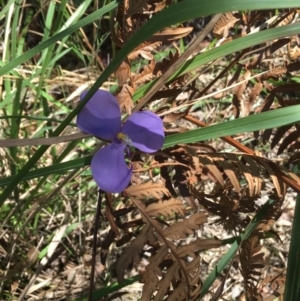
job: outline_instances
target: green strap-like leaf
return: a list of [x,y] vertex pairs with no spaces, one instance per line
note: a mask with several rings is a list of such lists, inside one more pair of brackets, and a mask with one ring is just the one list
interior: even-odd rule
[[[207,127],[169,136],[166,137],[163,148],[170,147],[182,143],[190,143],[223,137],[229,135],[250,132],[264,129],[273,128],[300,121],[300,105],[289,107],[267,112],[238,119],[231,121],[225,122]],[[90,164],[91,156],[73,160],[68,162],[57,164],[44,168],[29,172],[24,178],[24,180],[40,177],[46,175],[59,173],[76,168],[83,167]],[[0,186],[6,185],[14,181],[15,177],[8,177],[0,180]]]

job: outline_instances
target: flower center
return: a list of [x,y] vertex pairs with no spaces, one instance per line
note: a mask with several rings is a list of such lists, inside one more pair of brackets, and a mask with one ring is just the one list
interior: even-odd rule
[[124,143],[129,146],[132,146],[132,142],[127,135],[122,133],[118,133],[117,136],[118,140],[119,139]]

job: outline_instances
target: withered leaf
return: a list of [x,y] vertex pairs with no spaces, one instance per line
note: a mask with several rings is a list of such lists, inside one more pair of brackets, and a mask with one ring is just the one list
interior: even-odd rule
[[135,239],[131,241],[131,243],[128,248],[127,248],[123,251],[116,264],[116,270],[117,274],[118,282],[121,282],[123,279],[125,271],[132,263],[136,263],[137,264],[140,260],[140,252],[148,240],[149,231],[150,233],[152,229],[152,228],[149,224],[145,224],[140,233]]
[[232,28],[239,19],[234,16],[231,12],[230,12],[223,14],[219,20],[216,24],[213,31],[215,37],[220,38],[227,37],[229,32],[229,29]]
[[168,42],[182,38],[188,35],[193,29],[193,27],[178,27],[176,28],[167,28],[155,34],[151,37],[151,40],[157,41]]
[[157,199],[161,199],[163,195],[170,196],[170,192],[169,191],[163,184],[157,183],[148,182],[148,183],[132,186],[128,187],[124,192],[127,196],[132,197],[142,198],[147,197],[153,197]]
[[261,82],[257,82],[252,89],[250,94],[247,100],[244,104],[245,106],[245,114],[249,115],[249,114],[251,110],[251,106],[254,102],[258,96],[261,92],[263,88],[263,86]]
[[127,81],[130,77],[131,73],[129,63],[125,61],[124,60],[117,70],[115,74],[118,82],[119,87],[123,86]]
[[27,269],[33,264],[34,264],[38,257],[39,252],[37,248],[36,247],[32,247],[28,252],[26,255],[26,258],[25,258],[17,263],[16,263],[14,267],[8,271],[7,271],[6,275],[0,275],[0,279],[7,278],[5,279],[13,277],[23,272]]
[[296,45],[293,47],[290,46],[290,44],[288,44],[288,48],[289,52],[288,50],[289,57],[292,61],[296,61],[300,56],[300,47]]
[[184,213],[184,206],[182,200],[172,198],[168,200],[161,200],[157,202],[153,203],[149,204],[151,205],[146,206],[143,204],[145,207],[145,213],[146,213],[150,216],[158,217],[161,215],[166,216],[170,216],[174,214],[174,212],[177,213],[181,214],[182,216],[186,215]]
[[154,60],[150,60],[152,61],[147,65],[145,65],[142,72],[135,76],[134,75],[133,81],[135,85],[139,85],[141,84],[149,81],[154,77],[153,72],[153,71],[155,67],[155,62]]
[[245,90],[247,86],[248,81],[249,77],[250,79],[251,73],[248,69],[243,76],[242,75],[241,81],[244,81],[234,89],[234,93],[232,101],[234,109],[234,114],[236,118],[239,117],[240,113],[240,103],[242,99],[242,95]]
[[125,4],[126,14],[127,16],[131,16],[136,13],[141,12],[148,9],[147,0],[128,0],[130,1],[125,1],[126,6]]
[[298,139],[300,135],[300,131],[296,130],[292,132],[286,137],[285,137],[280,146],[277,152],[278,155],[282,153],[288,146],[288,145],[292,143]]
[[116,97],[120,106],[121,111],[122,110],[125,109],[125,110],[130,116],[131,112],[132,107],[133,109],[134,104],[132,98],[133,95],[135,90],[130,86],[126,84],[125,83],[122,87],[121,91],[116,95]]
[[178,239],[185,238],[189,235],[193,234],[195,230],[199,229],[201,225],[207,221],[207,217],[202,213],[195,213],[187,219],[183,220],[183,221],[172,224],[171,226],[166,228],[163,232],[166,237],[173,239]]
[[150,52],[157,48],[161,45],[161,42],[159,41],[156,42],[145,42],[141,44],[131,52],[128,56],[128,60],[131,61],[138,57],[139,55],[146,59],[151,60],[153,59],[153,55]]

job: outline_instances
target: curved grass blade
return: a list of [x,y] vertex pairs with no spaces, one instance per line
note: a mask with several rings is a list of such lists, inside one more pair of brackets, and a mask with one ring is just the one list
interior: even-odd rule
[[[217,59],[245,49],[257,45],[264,43],[268,41],[278,39],[289,36],[298,35],[300,31],[300,23],[296,23],[280,27],[277,27],[236,39],[233,41],[229,42],[207,51],[199,54],[193,58],[187,61],[176,71],[173,74],[169,79],[170,81],[189,72],[206,64]],[[157,80],[154,80],[146,84],[141,87],[134,93],[133,100],[136,101],[143,97],[151,87]]]
[[[240,235],[232,245],[213,270],[205,280],[202,287],[199,300],[201,300],[206,294],[213,283],[222,272],[224,269],[235,256],[242,242],[246,240],[255,229],[264,217],[267,212],[273,205],[276,202],[270,198],[261,208],[254,217],[250,223],[246,228],[243,234]],[[285,299],[288,300],[298,300],[296,299]]]
[[62,31],[46,40],[38,45],[34,47],[22,55],[16,58],[10,62],[6,64],[1,66],[0,71],[0,76],[5,74],[11,71],[18,66],[31,58],[45,49],[49,47],[53,44],[59,41],[83,27],[91,23],[96,19],[102,16],[108,12],[114,9],[120,4],[116,0],[109,3],[109,4],[104,6],[100,9],[96,11]]
[[[90,165],[92,157],[93,156],[87,156],[82,158],[76,159],[66,162],[55,164],[51,166],[46,167],[31,171],[24,176],[23,181],[27,180],[41,177],[53,174],[61,174],[65,172],[76,168],[80,168],[85,166]],[[5,186],[7,185],[15,180],[15,176],[12,176],[0,179],[0,188],[1,186]]]
[[[108,286],[98,289],[94,290],[93,295],[93,300],[97,300],[100,298],[102,298],[108,296],[108,295],[118,291],[118,290],[131,284],[139,280],[140,279],[140,275],[136,275],[132,277],[130,277],[126,279],[120,283],[114,283]],[[87,301],[89,300],[87,296],[83,297],[76,299],[72,301]]]
[[[170,147],[182,143],[192,143],[204,140],[219,138],[225,136],[271,128],[274,128],[296,122],[300,120],[299,110],[300,112],[300,105],[279,109],[230,121],[207,127],[169,136],[166,137],[163,148]],[[57,164],[30,172],[24,176],[24,180],[40,177],[47,175],[64,172],[71,169],[83,167],[90,164],[91,156],[90,156],[66,162]],[[0,186],[3,186],[15,181],[15,177],[8,177],[0,180]]]
[[300,105],[296,105],[291,107],[274,110],[255,115],[250,116],[214,125],[211,126],[173,135],[166,137],[164,145],[164,148],[171,147],[177,144],[182,143],[192,143],[204,140],[212,139],[236,134],[249,132],[279,127],[285,125],[291,124],[300,121]]
[[300,243],[299,239],[300,227],[300,195],[297,193],[297,197],[295,209],[295,213],[293,223],[291,240],[290,247],[288,255],[288,262],[286,279],[284,296],[284,300],[300,300],[300,281],[299,283],[300,275],[300,263],[299,259],[300,253]]

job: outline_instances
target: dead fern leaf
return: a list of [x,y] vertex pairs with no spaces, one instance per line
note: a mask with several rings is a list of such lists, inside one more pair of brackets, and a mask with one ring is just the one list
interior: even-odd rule
[[142,229],[139,235],[130,243],[129,247],[125,249],[117,261],[116,265],[116,269],[118,282],[122,281],[124,276],[125,270],[129,268],[132,263],[134,263],[138,264],[140,260],[140,251],[141,251],[148,240],[148,235],[152,230],[153,229],[150,224],[146,224]]
[[184,37],[191,33],[193,29],[193,27],[178,27],[176,28],[167,28],[155,34],[151,37],[151,40],[156,41],[160,41],[164,43],[179,39]]
[[260,78],[261,81],[265,81],[271,79],[278,80],[276,79],[280,78],[286,73],[287,69],[286,67],[277,67],[261,75]]
[[231,154],[228,154],[228,159],[236,166],[239,171],[240,172],[244,175],[246,180],[247,180],[249,190],[249,194],[252,195],[254,194],[255,188],[253,177],[251,174],[251,171],[247,169],[245,165],[239,160],[237,160],[236,156]]
[[157,48],[161,45],[161,42],[159,41],[155,42],[145,42],[141,44],[131,52],[128,56],[128,60],[131,61],[135,59],[139,56],[140,56],[148,60],[153,60],[154,58],[151,52]]
[[125,110],[130,116],[131,112],[131,111],[134,105],[132,98],[132,97],[134,93],[134,88],[133,88],[126,84],[125,83],[122,87],[122,89],[116,96],[117,99],[121,110],[125,109]]
[[276,146],[286,133],[286,132],[290,130],[290,128],[294,125],[290,124],[292,125],[283,126],[278,129],[275,134],[272,140],[271,144],[271,148],[274,148]]
[[263,181],[260,174],[261,169],[259,165],[257,165],[255,161],[249,156],[245,155],[244,154],[242,158],[245,160],[249,167],[249,172],[250,172],[252,177],[254,180],[254,195],[256,195],[260,194],[260,193],[262,186]]
[[229,12],[224,14],[223,14],[216,24],[214,28],[213,33],[216,38],[225,38],[227,37],[229,33],[229,29],[232,28],[239,19],[235,17],[232,13],[233,12]]
[[129,63],[125,61],[124,60],[118,68],[115,74],[118,82],[119,87],[120,87],[127,83],[127,80],[130,78],[131,74]]
[[170,226],[165,228],[163,232],[166,237],[172,239],[176,240],[180,239],[185,238],[190,235],[194,234],[194,231],[199,229],[202,224],[206,222],[207,222],[207,217],[202,213],[195,213],[188,218],[180,222],[175,223]]
[[275,188],[278,194],[278,196],[283,196],[281,187],[284,186],[282,187],[287,186],[283,183],[280,183],[277,176],[276,176],[274,171],[269,164],[267,164],[263,158],[258,157],[254,157],[255,160],[260,163],[260,165],[264,167],[264,168],[267,172],[271,178]]
[[[189,283],[191,287],[190,299],[193,300],[199,296],[202,284],[200,277],[201,270],[200,267],[200,258],[201,257],[197,256],[191,262],[187,263],[186,267],[188,275],[189,275]],[[170,291],[170,296],[169,294],[168,300],[175,300],[177,301],[182,300],[186,300],[186,288],[187,284],[182,278],[180,274],[177,269],[177,274],[175,274],[175,278],[177,282],[173,281],[173,285],[174,289],[173,291]]]
[[201,251],[219,247],[223,244],[221,240],[213,239],[203,239],[197,238],[197,239],[190,243],[186,245],[178,247],[177,249],[177,253],[180,258],[184,258],[185,256],[189,256],[193,258],[197,257],[197,253]]
[[277,153],[278,155],[283,153],[284,150],[291,144],[297,140],[300,136],[300,130],[296,130],[290,133],[289,134],[288,136],[284,138],[278,149]]
[[147,0],[125,0],[124,3],[126,11],[126,17],[129,17],[136,13],[141,12],[144,10],[148,10]]
[[261,92],[263,88],[263,86],[261,82],[259,82],[254,85],[254,86],[251,90],[251,91],[248,97],[244,102],[244,116],[248,116],[250,114],[252,106],[255,101]]
[[224,170],[224,172],[227,176],[235,189],[239,194],[241,190],[241,187],[239,183],[239,181],[236,175],[238,171],[233,169],[233,166],[230,166],[227,162],[222,160],[219,160],[215,162]]
[[241,248],[240,254],[241,270],[244,280],[244,284],[246,291],[246,295],[247,299],[255,297],[257,300],[262,297],[259,294],[256,284],[255,284],[258,280],[258,278],[261,274],[261,272],[256,270],[264,268],[263,259],[265,253],[261,252],[262,247],[259,243],[259,235],[258,231],[253,231],[252,236],[242,243]]
[[155,61],[153,58],[149,64],[144,66],[143,70],[137,75],[133,77],[133,81],[135,85],[139,85],[145,83],[149,81],[154,77],[153,73],[155,66]]
[[293,61],[295,61],[299,59],[300,55],[300,47],[297,45],[296,45],[292,47],[291,47],[289,43],[288,48],[288,52],[289,58]]
[[162,277],[162,272],[161,267],[159,267],[160,263],[165,259],[168,253],[168,249],[165,245],[160,247],[156,254],[155,254],[149,258],[149,264],[146,266],[145,271],[142,275],[142,279],[141,282],[144,283],[141,301],[147,301],[151,300],[151,299],[153,292],[157,290],[157,285],[159,281],[158,277]]
[[180,214],[181,216],[185,216],[184,207],[184,206],[181,200],[172,198],[168,200],[161,200],[159,201],[146,206],[143,204],[145,207],[144,211],[150,216],[159,217],[160,215],[167,216],[171,216],[175,213],[173,212]]
[[[247,86],[249,78],[250,78],[251,74],[251,73],[248,69],[242,77],[241,77],[240,81],[242,81],[241,85],[240,83],[235,89],[234,87],[234,92],[232,102],[234,109],[234,114],[235,118],[238,118],[240,115],[240,103],[243,101],[242,96]],[[243,115],[245,116],[249,113],[247,112],[243,112]]]
[[[168,295],[168,293],[170,286],[175,274],[179,272],[181,268],[179,264],[175,261],[167,270],[163,275],[163,276],[159,281],[157,285],[157,292],[154,299],[155,301],[159,301],[163,300],[166,295]],[[186,293],[185,291],[185,295],[186,297]]]
[[209,156],[204,155],[206,156],[199,156],[200,161],[210,172],[216,179],[221,186],[223,187],[224,185],[224,180],[222,174],[219,170],[217,166],[214,163],[209,157]]
[[163,185],[159,183],[158,183],[146,182],[148,183],[128,187],[124,192],[128,197],[134,197],[142,199],[142,198],[147,197],[153,197],[157,199],[161,199],[163,195],[170,196],[171,196],[169,190]]

